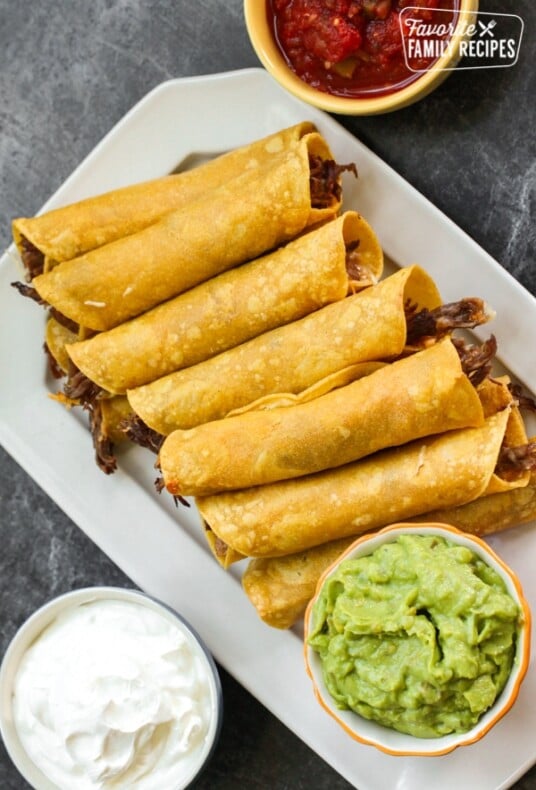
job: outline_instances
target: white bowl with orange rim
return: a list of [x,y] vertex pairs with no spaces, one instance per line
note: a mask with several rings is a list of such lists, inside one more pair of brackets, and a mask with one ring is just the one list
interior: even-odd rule
[[399,523],[357,539],[322,576],[305,615],[304,651],[306,667],[319,703],[355,741],[374,746],[387,754],[405,756],[438,756],[480,740],[513,706],[528,668],[530,653],[531,613],[517,576],[483,540],[443,524],[413,524]]

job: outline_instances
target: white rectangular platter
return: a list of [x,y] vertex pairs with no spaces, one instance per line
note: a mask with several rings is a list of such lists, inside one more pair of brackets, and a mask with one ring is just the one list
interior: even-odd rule
[[[196,626],[219,662],[241,683],[332,766],[360,790],[470,789],[491,790],[508,787],[536,761],[536,666],[533,658],[517,704],[482,742],[439,758],[395,758],[354,742],[317,706],[303,664],[299,631],[279,632],[263,624],[241,590],[239,568],[225,574],[207,551],[195,511],[173,507],[171,497],[155,493],[153,455],[134,446],[120,456],[120,469],[108,478],[97,469],[85,422],[49,399],[42,343],[44,320],[42,312],[15,292],[8,284],[23,277],[20,262],[12,246],[0,261],[0,306],[3,328],[0,334],[0,440],[4,447],[96,544],[141,588],[176,608]],[[420,262],[435,279],[446,301],[473,295],[487,299],[498,315],[483,337],[493,331],[498,339],[502,362],[535,393],[536,389],[536,358],[528,341],[536,325],[536,300],[476,244],[390,168],[328,116],[305,105],[283,92],[263,70],[254,70],[168,81],[151,92],[107,135],[43,208],[48,209],[120,186],[169,173],[191,156],[215,155],[303,119],[313,120],[328,140],[339,162],[356,161],[360,179],[345,181],[345,207],[358,209],[374,227],[388,256],[399,266]],[[518,572],[530,603],[536,612],[536,525],[530,525],[490,539],[497,551]]]

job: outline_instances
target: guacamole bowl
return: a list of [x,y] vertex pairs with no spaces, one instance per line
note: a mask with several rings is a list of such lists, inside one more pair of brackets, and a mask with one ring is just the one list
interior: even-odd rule
[[318,702],[353,739],[395,756],[438,756],[480,740],[513,706],[526,673],[530,655],[531,613],[516,575],[483,540],[445,524],[420,524],[398,523],[357,539],[322,576],[305,615],[304,652],[305,662]]

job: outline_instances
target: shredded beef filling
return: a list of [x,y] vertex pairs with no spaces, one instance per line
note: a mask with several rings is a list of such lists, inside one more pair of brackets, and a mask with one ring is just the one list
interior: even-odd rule
[[508,385],[512,394],[516,400],[517,404],[520,409],[529,411],[536,412],[536,401],[531,397],[524,393],[522,387],[518,384],[511,383]]
[[217,536],[214,543],[214,548],[217,556],[222,558],[222,559],[226,557],[228,549],[228,545],[222,540]]
[[49,314],[60,324],[75,334],[79,332],[79,324],[65,316],[54,307],[50,307],[46,301],[42,299],[35,288],[29,285],[19,282],[12,282],[11,286],[15,288],[22,296],[29,298],[41,306],[45,307],[49,307]]
[[79,324],[72,320],[68,318],[61,313],[54,307],[50,307],[49,310],[50,315],[60,324],[75,334],[79,333]]
[[143,420],[137,415],[133,415],[121,421],[119,427],[131,441],[158,454],[165,437],[145,424]]
[[[160,494],[165,488],[165,484],[162,476],[161,475],[154,480],[154,484],[156,491]],[[181,504],[186,507],[190,508],[190,503],[183,497],[179,495],[173,495],[173,498],[175,505]],[[160,470],[159,460],[155,461],[155,467]],[[162,437],[163,440],[166,437]]]
[[496,472],[502,477],[507,480],[514,480],[525,472],[536,470],[536,442],[532,441],[524,445],[514,447],[510,447],[503,445],[500,452],[498,462],[496,468]]
[[88,412],[90,428],[94,446],[96,463],[105,474],[112,474],[117,467],[113,443],[104,430],[100,396],[103,390],[87,378],[81,371],[77,370],[71,361],[68,380],[64,386],[65,396],[77,402]]
[[34,287],[24,283],[17,281],[11,283],[12,288],[13,287],[23,296],[31,299],[41,306],[48,306],[46,302],[42,299]]
[[24,266],[27,272],[27,277],[30,282],[35,277],[43,273],[44,269],[44,254],[25,237],[21,237],[21,258]]
[[106,474],[111,474],[116,470],[117,464],[113,449],[113,444],[104,432],[102,422],[102,411],[99,403],[96,401],[90,406],[86,406],[89,415],[90,429],[94,445],[96,462],[100,469]]
[[432,310],[424,309],[418,310],[417,305],[407,302],[405,306],[405,312],[407,327],[407,345],[413,345],[426,336],[440,338],[457,328],[472,328],[487,322],[490,317],[486,310],[484,300],[477,298],[466,298],[458,301],[442,305]]
[[357,178],[357,170],[354,163],[343,165],[339,165],[333,160],[324,160],[319,156],[309,155],[310,173],[310,187],[311,203],[312,207],[317,209],[328,208],[333,205],[334,201],[339,201],[341,197],[342,189],[340,182],[340,177],[343,172],[352,172]]
[[[175,505],[181,504],[186,507],[190,508],[190,503],[183,497],[179,495],[173,495],[173,498]],[[162,477],[157,477],[154,482],[154,485],[157,492],[160,493],[165,489],[164,481]]]
[[80,371],[76,369],[69,373],[69,377],[64,386],[64,391],[68,398],[78,401],[85,407],[92,408],[96,400],[103,391],[100,387],[89,379]]
[[[223,559],[227,556],[228,546],[222,539],[215,535],[214,546],[214,550],[217,556]],[[210,532],[214,534],[209,524],[205,520],[203,523],[206,532]]]
[[358,250],[360,241],[356,240],[346,245],[346,258],[345,256],[346,269],[349,280],[360,282],[369,279],[370,274],[360,262],[360,258]]
[[453,339],[452,341],[458,352],[464,373],[468,376],[472,384],[476,387],[490,375],[492,362],[497,350],[497,340],[492,334],[489,339],[480,346],[467,343],[460,339]]

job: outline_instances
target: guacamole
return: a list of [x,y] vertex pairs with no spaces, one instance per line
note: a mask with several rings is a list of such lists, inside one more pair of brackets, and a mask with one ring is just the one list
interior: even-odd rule
[[521,613],[498,574],[469,548],[457,545],[439,536],[402,534],[392,542],[384,544],[368,556],[343,561],[335,573],[327,579],[314,606],[309,644],[319,654],[326,686],[340,709],[348,709],[388,727],[419,737],[431,738],[469,730],[494,702],[506,683],[514,660],[517,632]]

